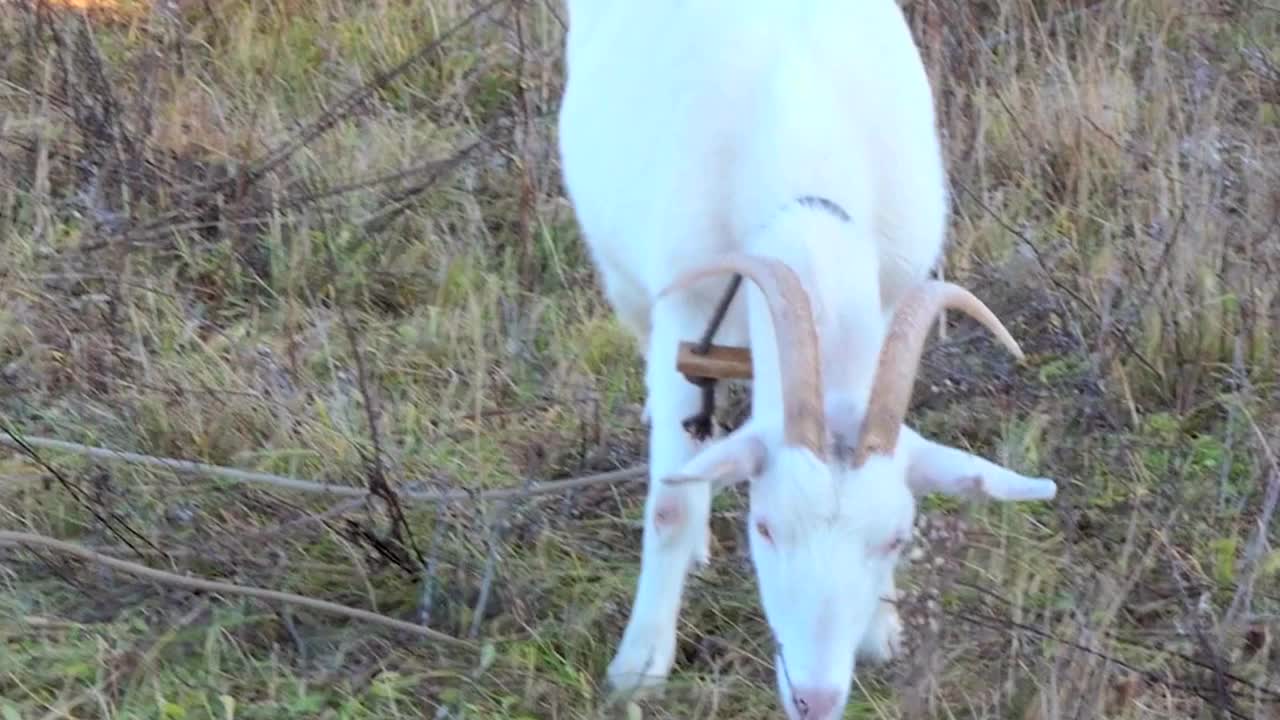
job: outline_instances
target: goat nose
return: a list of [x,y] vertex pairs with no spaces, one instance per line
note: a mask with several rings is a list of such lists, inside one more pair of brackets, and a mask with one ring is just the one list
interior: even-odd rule
[[793,692],[793,700],[801,720],[834,720],[836,712],[840,703],[841,694],[838,690],[823,688],[796,688]]

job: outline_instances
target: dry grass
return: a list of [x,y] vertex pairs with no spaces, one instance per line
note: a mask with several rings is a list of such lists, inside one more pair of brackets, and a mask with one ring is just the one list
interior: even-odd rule
[[[120,2],[88,21],[64,4],[0,6],[0,418],[13,432],[358,486],[482,490],[629,466],[643,456],[640,370],[633,348],[603,305],[559,182],[553,139],[563,13],[556,3],[505,3],[448,32],[481,4],[455,0],[213,0],[150,6]],[[963,324],[930,349],[912,421],[927,432],[1061,482],[1055,504],[1000,507],[929,500],[929,519],[965,518],[970,532],[903,571],[903,583],[943,614],[938,632],[912,633],[919,652],[888,667],[860,671],[848,717],[1085,718],[1280,718],[1280,521],[1265,522],[1267,482],[1280,483],[1275,461],[1280,244],[1280,7],[1247,0],[1081,2],[913,0],[907,6],[937,85],[956,206],[947,275],[972,285],[1007,319],[1030,356],[1016,367]],[[413,620],[481,645],[480,656],[356,623],[233,597],[194,595],[39,550],[0,548],[0,718],[597,717],[607,713],[598,684],[624,621],[638,562],[640,486],[590,487],[562,496],[404,508],[404,524],[385,501],[330,510],[335,500],[42,452],[39,459],[0,449],[0,528],[47,534],[172,571],[284,590]],[[739,535],[741,496],[716,500],[714,567],[690,584],[679,660],[666,701],[642,706],[651,717],[758,718],[778,716],[754,586]],[[416,53],[417,61],[387,80],[378,76]]]

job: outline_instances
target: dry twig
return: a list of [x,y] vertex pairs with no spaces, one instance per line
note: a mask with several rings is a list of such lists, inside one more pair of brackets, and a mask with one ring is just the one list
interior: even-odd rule
[[[32,447],[71,453],[105,461],[124,463],[167,469],[178,474],[214,477],[239,483],[270,485],[282,489],[347,497],[365,497],[370,494],[366,488],[315,482],[291,477],[182,460],[89,446],[71,442],[33,436],[24,436],[21,441]],[[486,501],[552,494],[594,485],[637,481],[646,477],[647,465],[636,466],[575,478],[480,492],[469,492],[464,490],[440,491],[400,490],[401,499],[419,503],[437,503],[470,500]],[[0,444],[20,449],[20,445],[9,437],[0,436]]]
[[311,609],[380,625],[458,647],[474,650],[475,646],[471,643],[416,624],[364,610],[295,594],[224,582],[179,575],[123,560],[106,556],[75,544],[36,534],[11,531],[0,531],[0,546],[7,545],[38,546],[71,555],[137,576],[165,584],[200,592],[224,593],[244,596]]

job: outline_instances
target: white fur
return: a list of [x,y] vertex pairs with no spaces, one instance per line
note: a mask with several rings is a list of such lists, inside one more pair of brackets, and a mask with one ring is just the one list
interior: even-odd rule
[[[1057,491],[1052,481],[1029,478],[959,450],[929,442],[904,426],[897,452],[854,470],[781,445],[781,391],[772,322],[757,287],[745,281],[716,338],[717,343],[750,346],[754,361],[753,415],[742,428],[699,449],[680,424],[699,407],[699,391],[675,371],[677,344],[700,336],[729,275],[656,299],[677,274],[725,252],[744,251],[781,259],[797,272],[811,295],[820,339],[828,424],[833,440],[855,443],[885,327],[895,303],[909,287],[927,278],[942,253],[948,204],[929,81],[895,0],[568,0],[567,79],[559,125],[564,178],[608,300],[638,341],[646,362],[650,476],[640,575],[630,619],[608,674],[616,691],[662,684],[674,663],[677,622],[686,572],[708,559],[711,482],[665,483],[673,475],[709,477],[728,464],[724,482],[750,480],[750,547],[766,616],[778,642],[779,695],[790,718],[838,718],[846,702],[857,657],[887,661],[898,649],[900,626],[892,606],[896,540],[910,538],[916,493],[977,491],[998,499],[1048,499]],[[801,195],[820,195],[841,205],[851,222],[794,202]]]

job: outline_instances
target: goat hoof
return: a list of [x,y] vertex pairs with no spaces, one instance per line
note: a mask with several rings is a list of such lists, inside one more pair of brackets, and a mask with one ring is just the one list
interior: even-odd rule
[[668,652],[658,646],[662,632],[638,633],[640,639],[634,643],[626,639],[607,669],[607,684],[610,695],[616,700],[625,701],[642,697],[653,697],[661,695],[674,660],[674,632],[670,633],[672,646]]

